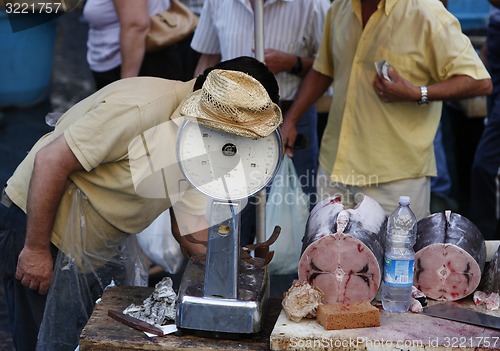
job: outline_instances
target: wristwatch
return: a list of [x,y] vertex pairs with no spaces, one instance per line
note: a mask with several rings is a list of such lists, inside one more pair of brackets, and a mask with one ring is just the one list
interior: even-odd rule
[[297,56],[297,60],[296,62],[289,72],[289,73],[297,75],[301,73],[303,69],[303,67],[302,60],[300,56]]
[[428,90],[426,86],[421,86],[420,89],[421,93],[421,97],[419,101],[418,102],[419,105],[426,105],[429,103],[428,96]]

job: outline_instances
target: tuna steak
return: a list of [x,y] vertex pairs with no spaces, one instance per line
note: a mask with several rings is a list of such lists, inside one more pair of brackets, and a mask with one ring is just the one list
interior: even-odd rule
[[312,210],[307,223],[298,270],[299,281],[306,281],[323,292],[324,296],[322,302],[326,304],[337,303],[347,304],[357,302],[370,301],[375,297],[381,281],[384,250],[386,217],[382,208],[376,201],[366,195],[362,202],[353,209],[345,210],[339,198],[331,197],[317,204]]
[[417,239],[414,248],[416,252],[415,261],[414,285],[430,298],[438,300],[454,301],[472,294],[479,285],[486,258],[486,246],[482,235],[475,225],[465,217],[450,211],[444,211],[421,219],[417,224]]

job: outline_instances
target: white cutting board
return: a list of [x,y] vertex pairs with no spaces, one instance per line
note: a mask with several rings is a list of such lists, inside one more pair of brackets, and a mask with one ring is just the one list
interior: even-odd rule
[[[293,322],[288,319],[282,310],[270,337],[270,348],[275,351],[294,350],[365,350],[370,351],[401,350],[418,351],[416,350],[448,351],[453,348],[470,351],[480,347],[485,350],[500,350],[500,331],[409,312],[405,313],[391,313],[381,309],[380,314],[381,326],[377,327],[327,331],[315,320],[309,320],[305,319],[298,323]],[[467,308],[500,317],[500,310],[494,311],[488,311],[482,306],[475,306],[472,301],[461,301],[456,304],[463,308]]]

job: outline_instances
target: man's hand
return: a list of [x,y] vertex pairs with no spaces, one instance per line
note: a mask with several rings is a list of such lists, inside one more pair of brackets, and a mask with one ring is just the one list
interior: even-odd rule
[[289,119],[285,118],[280,128],[283,145],[285,155],[286,153],[289,157],[293,157],[293,147],[297,137],[297,132],[296,125]]
[[[480,79],[477,80],[467,75],[455,75],[443,81],[427,85],[428,91],[428,101],[437,101],[462,99],[491,94],[492,88],[492,83],[490,78]],[[388,74],[391,80],[387,80],[376,75],[373,85],[374,91],[381,100],[387,103],[396,102],[418,102],[421,97],[420,86],[416,86],[411,83],[402,77],[391,67],[388,70]]]
[[388,74],[391,80],[390,81],[378,75],[377,74],[373,85],[375,92],[380,99],[386,103],[406,101],[413,101],[417,102],[420,98],[420,88],[413,85],[402,77],[390,66],[388,69]]
[[20,280],[22,285],[29,288],[29,289],[36,290],[42,295],[48,292],[53,270],[53,259],[50,250],[45,249],[37,250],[33,250],[26,246],[25,246],[19,255],[15,278]]
[[279,51],[274,49],[266,48],[264,52],[265,57],[264,61],[269,69],[273,74],[276,74],[283,71],[289,71],[289,69],[296,61],[296,56],[294,55]]

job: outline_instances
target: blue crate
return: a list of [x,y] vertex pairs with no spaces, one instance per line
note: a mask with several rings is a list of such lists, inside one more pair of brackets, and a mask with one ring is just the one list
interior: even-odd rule
[[484,29],[486,26],[488,18],[488,14],[491,6],[487,0],[448,0],[448,10],[456,16],[459,20],[464,31],[475,29]]
[[54,54],[56,31],[56,21],[51,21],[13,33],[6,11],[0,11],[0,55],[1,59],[0,72],[0,108],[7,107],[23,107],[36,104],[47,98],[50,92],[50,87],[52,72],[52,63]]

